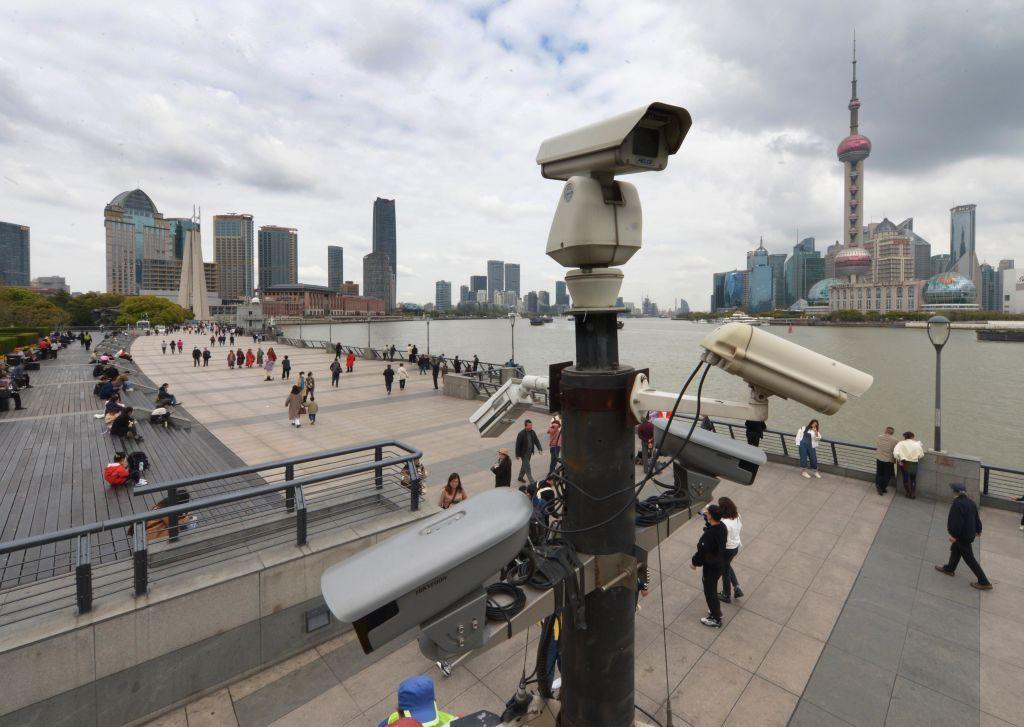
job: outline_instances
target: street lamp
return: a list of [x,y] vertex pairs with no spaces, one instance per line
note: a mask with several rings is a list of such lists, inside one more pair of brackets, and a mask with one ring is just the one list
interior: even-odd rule
[[514,366],[515,362],[514,341],[514,328],[516,320],[516,314],[510,311],[508,314],[509,319],[511,328],[511,335],[512,353],[511,362]]
[[936,353],[935,398],[934,431],[934,449],[942,452],[941,441],[941,351],[950,336],[951,323],[946,317],[936,315],[927,320],[927,333]]
[[427,333],[427,355],[430,356],[430,317],[424,316],[426,321]]

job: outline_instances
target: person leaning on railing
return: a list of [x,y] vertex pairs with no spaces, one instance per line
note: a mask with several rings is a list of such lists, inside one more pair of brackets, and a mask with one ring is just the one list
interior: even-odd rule
[[893,451],[893,456],[902,471],[902,479],[906,496],[910,499],[916,499],[916,491],[918,463],[924,455],[923,444],[918,440],[913,432],[908,431],[903,433],[903,439],[896,444]]

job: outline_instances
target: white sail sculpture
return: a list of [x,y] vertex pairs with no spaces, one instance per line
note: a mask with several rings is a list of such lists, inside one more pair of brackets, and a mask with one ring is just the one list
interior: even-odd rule
[[210,320],[210,311],[202,253],[200,228],[198,215],[192,219],[194,223],[187,232],[183,250],[178,303],[182,307],[191,308],[194,319],[204,321]]

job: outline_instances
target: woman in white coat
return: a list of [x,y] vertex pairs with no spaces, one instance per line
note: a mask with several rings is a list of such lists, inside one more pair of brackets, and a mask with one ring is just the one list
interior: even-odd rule
[[806,478],[815,477],[820,479],[816,451],[821,438],[818,420],[812,419],[808,424],[797,431],[795,439],[799,452],[801,475]]

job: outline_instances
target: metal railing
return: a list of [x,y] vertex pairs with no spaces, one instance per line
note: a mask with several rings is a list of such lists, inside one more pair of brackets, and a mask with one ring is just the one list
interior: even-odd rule
[[982,494],[1002,499],[1016,500],[1024,496],[1024,470],[990,465],[982,463]]
[[[95,598],[129,590],[138,596],[146,593],[153,582],[246,552],[291,541],[302,547],[311,534],[345,526],[405,507],[416,512],[423,500],[423,484],[414,463],[422,458],[422,451],[396,440],[390,439],[197,477],[135,487],[134,496],[164,495],[153,509],[99,522],[0,543],[0,625],[59,610],[72,600],[81,614],[89,611]],[[211,484],[230,479],[236,486],[228,491],[210,493]]]
[[[407,351],[396,348],[394,358],[390,358],[390,348],[376,348],[341,344],[341,355],[346,355],[351,352],[358,358],[391,362],[392,361],[409,363]],[[302,348],[322,349],[329,352],[337,351],[336,342],[290,338],[279,336],[276,341],[293,347]],[[430,359],[448,363],[450,371],[454,371],[454,362],[457,357],[460,363],[460,373],[468,373],[472,371],[473,359],[435,354],[430,354]],[[483,373],[494,379],[499,380],[501,369],[506,367],[506,364],[492,362],[478,361],[476,373]],[[517,367],[520,377],[525,372],[521,367]],[[419,351],[417,355],[426,355],[424,351]]]

